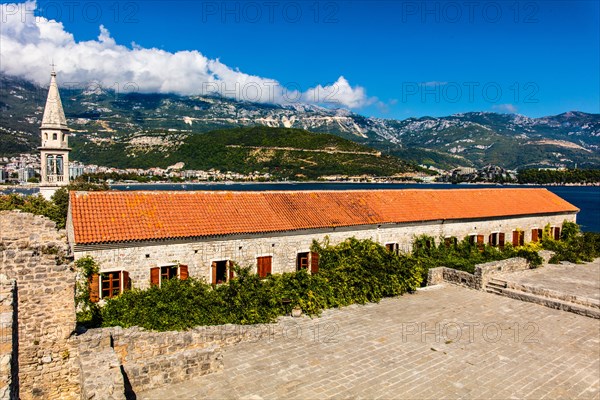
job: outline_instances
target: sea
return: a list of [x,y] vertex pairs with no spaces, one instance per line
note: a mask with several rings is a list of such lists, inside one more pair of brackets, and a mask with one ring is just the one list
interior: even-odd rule
[[[580,225],[583,231],[600,232],[600,186],[556,186],[473,184],[408,184],[386,183],[352,183],[314,182],[306,183],[288,182],[266,183],[231,183],[195,183],[173,184],[120,184],[110,185],[113,190],[178,191],[182,190],[191,191],[234,191],[297,190],[371,190],[394,189],[461,189],[465,190],[483,188],[507,188],[544,187],[577,207],[581,210],[577,217],[577,221]],[[14,191],[26,194],[37,193],[37,189],[18,188],[3,191],[6,192]]]

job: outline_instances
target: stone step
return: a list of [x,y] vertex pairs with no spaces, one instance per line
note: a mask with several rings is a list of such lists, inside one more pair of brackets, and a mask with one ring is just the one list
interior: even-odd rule
[[494,278],[490,278],[488,282],[487,281],[487,285],[490,285],[498,287],[506,288],[507,286],[507,281],[502,280]]
[[504,289],[499,293],[497,294],[518,300],[530,302],[551,308],[565,311],[597,319],[600,319],[600,309],[593,307],[588,307],[583,305],[546,297],[538,296],[534,294],[522,291],[511,289]]
[[503,291],[503,289],[489,286],[486,286],[486,292],[491,293],[497,294],[501,295]]

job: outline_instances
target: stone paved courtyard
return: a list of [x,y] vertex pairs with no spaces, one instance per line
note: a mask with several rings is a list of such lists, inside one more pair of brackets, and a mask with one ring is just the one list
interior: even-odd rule
[[415,294],[384,300],[380,303],[326,311],[320,318],[286,318],[283,323],[272,327],[286,332],[275,339],[242,344],[228,348],[224,353],[225,371],[137,395],[139,399],[291,399],[350,398],[359,399],[390,398],[418,399],[425,398],[494,398],[498,399],[521,398],[571,398],[600,399],[600,320],[585,317],[491,294],[449,285],[426,288]]
[[498,275],[497,277],[503,279],[533,287],[547,289],[566,294],[574,295],[595,300],[596,302],[600,302],[600,259],[597,259],[592,262],[583,264],[574,264],[566,262],[559,264],[547,264],[542,268],[514,272],[507,274]]

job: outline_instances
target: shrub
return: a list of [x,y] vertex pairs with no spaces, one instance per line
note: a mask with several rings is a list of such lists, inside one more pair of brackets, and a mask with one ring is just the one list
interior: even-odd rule
[[589,262],[595,258],[600,257],[600,233],[587,232],[582,233],[579,226],[575,223],[564,220],[561,231],[561,240],[557,241],[550,237],[544,237],[541,244],[544,249],[554,251],[554,256],[548,261],[551,263],[558,263],[562,261],[566,261],[574,263]]

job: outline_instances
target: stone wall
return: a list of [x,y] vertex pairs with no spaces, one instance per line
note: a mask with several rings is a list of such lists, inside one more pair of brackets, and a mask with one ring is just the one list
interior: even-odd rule
[[575,214],[530,217],[500,218],[490,220],[448,221],[438,221],[419,223],[341,228],[322,230],[276,233],[259,235],[233,236],[185,241],[131,242],[119,245],[74,246],[75,259],[90,255],[99,263],[102,272],[121,270],[128,271],[134,287],[143,289],[149,286],[151,268],[176,263],[188,265],[189,275],[211,281],[211,262],[222,260],[232,260],[243,266],[252,266],[256,271],[256,256],[272,256],[272,273],[278,273],[294,271],[297,253],[309,251],[313,240],[322,241],[327,235],[333,245],[351,237],[362,239],[372,239],[382,244],[398,242],[400,251],[406,252],[411,251],[414,237],[426,234],[437,239],[453,236],[461,239],[470,234],[484,234],[486,241],[491,232],[505,232],[506,242],[511,243],[513,230],[520,229],[524,231],[526,241],[531,241],[531,228],[542,228],[547,224],[561,227],[564,220],[575,221]]
[[479,290],[484,290],[491,276],[504,272],[511,272],[521,270],[525,270],[530,268],[529,262],[525,258],[516,257],[508,259],[480,264],[475,265],[475,273],[471,274],[467,272],[444,267],[433,268],[428,271],[427,286],[435,285],[445,282],[456,284]]
[[16,379],[17,368],[15,352],[17,347],[13,340],[17,336],[12,334],[15,327],[13,320],[15,311],[14,302],[14,297],[17,283],[13,280],[8,280],[5,275],[0,274],[0,400],[7,400],[18,399],[18,386],[16,383]]
[[75,328],[74,286],[75,282],[74,274],[71,270],[70,252],[64,231],[60,232],[56,230],[55,223],[43,217],[16,211],[0,211],[0,272],[16,282],[15,323],[14,331],[18,348],[18,374],[16,378],[20,398],[24,400],[29,399],[72,399],[80,397],[79,384],[80,371],[77,361],[77,348],[72,345],[70,338]]
[[[154,332],[135,327],[126,329],[118,327],[113,328],[93,329],[77,337],[82,366],[82,389],[88,398],[95,394],[102,394],[101,398],[119,399],[124,398],[123,384],[134,393],[144,391],[164,385],[181,382],[202,375],[222,370],[223,366],[222,355],[222,348],[241,342],[261,340],[275,335],[274,325],[257,325],[249,326],[225,325],[199,327],[185,332]],[[101,368],[93,368],[95,364]]]

